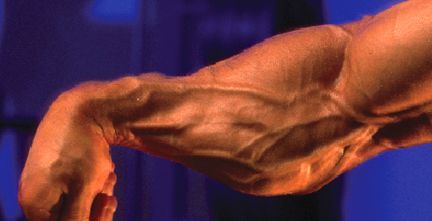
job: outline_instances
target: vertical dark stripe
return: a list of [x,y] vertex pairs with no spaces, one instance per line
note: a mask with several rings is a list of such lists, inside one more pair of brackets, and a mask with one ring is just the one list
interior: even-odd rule
[[277,0],[275,9],[274,32],[275,34],[284,32],[292,30],[297,28],[309,26],[323,24],[324,20],[322,5],[321,0],[301,0],[297,1],[281,0]]

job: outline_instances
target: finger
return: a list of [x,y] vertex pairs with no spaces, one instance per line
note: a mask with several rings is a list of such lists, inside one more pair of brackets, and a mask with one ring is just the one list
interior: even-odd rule
[[71,185],[75,188],[70,189],[66,197],[61,213],[61,220],[89,220],[92,212],[92,206],[96,196],[100,192],[107,196],[112,196],[114,188],[117,178],[114,172],[110,172],[105,179],[102,189],[97,190],[98,182],[93,183],[84,185]]
[[117,181],[117,177],[115,173],[113,172],[111,173],[110,173],[106,181],[105,182],[102,192],[103,193],[109,196],[113,196],[114,190],[115,185]]
[[63,221],[75,220],[80,220],[86,221],[90,219],[90,214],[93,201],[96,195],[88,190],[79,192],[75,191],[70,192],[66,195],[64,204],[62,209],[61,220]]
[[93,204],[91,214],[91,221],[111,221],[113,218],[114,213],[117,207],[117,201],[115,197],[106,195],[106,194],[101,193],[96,196],[96,197]]
[[112,221],[113,219],[114,214],[117,208],[118,203],[117,202],[116,198],[113,196],[109,196],[107,199],[107,203],[105,207],[104,208],[101,221]]
[[91,220],[112,220],[113,215],[115,210],[117,206],[117,202],[115,198],[114,196],[113,198],[114,187],[116,183],[117,179],[117,175],[113,172],[111,173],[110,173],[105,183],[101,193],[100,193],[96,196],[94,201],[93,204],[91,212]]
[[101,194],[101,193],[96,196],[92,206],[90,220],[92,221],[96,221],[100,220],[101,215],[102,217],[105,202],[104,201],[104,194]]

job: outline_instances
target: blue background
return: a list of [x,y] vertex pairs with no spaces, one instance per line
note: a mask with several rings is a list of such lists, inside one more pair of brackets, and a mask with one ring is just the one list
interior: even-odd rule
[[[182,75],[235,53],[277,32],[324,22],[338,24],[358,19],[364,15],[376,13],[398,2],[393,0],[367,0],[361,1],[347,0],[263,1],[193,0],[96,0],[54,1],[0,0],[0,220],[24,220],[16,199],[18,179],[35,126],[57,94],[83,81],[114,79],[124,75],[150,71],[158,71],[171,75]],[[267,198],[249,196],[235,192],[224,186],[188,169],[144,154],[118,147],[112,148],[119,178],[116,193],[120,203],[116,216],[116,220],[276,220],[432,220],[432,191],[429,187],[432,180],[432,156],[430,144],[423,146],[385,153],[369,161],[338,179],[318,193],[302,196],[286,196]]]

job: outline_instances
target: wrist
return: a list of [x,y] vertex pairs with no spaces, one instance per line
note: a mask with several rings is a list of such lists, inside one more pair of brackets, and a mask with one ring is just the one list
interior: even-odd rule
[[103,141],[109,144],[113,143],[115,133],[109,133],[110,131],[108,126],[107,114],[103,112],[104,108],[102,106],[101,97],[97,96],[101,94],[99,86],[94,83],[86,83],[62,93],[50,107],[50,111],[60,112],[64,119],[73,127],[84,132],[93,134],[96,137],[103,139]]

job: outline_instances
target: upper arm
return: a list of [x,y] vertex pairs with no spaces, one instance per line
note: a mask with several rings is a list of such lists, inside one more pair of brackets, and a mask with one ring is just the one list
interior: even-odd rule
[[342,73],[342,79],[339,83],[338,88],[344,95],[346,100],[357,110],[373,116],[387,116],[404,111],[409,111],[430,101],[431,93],[428,88],[432,82],[432,64],[431,60],[432,52],[432,5],[428,0],[406,1],[377,15],[368,21],[361,30],[354,33],[352,40],[347,46],[346,57]]

